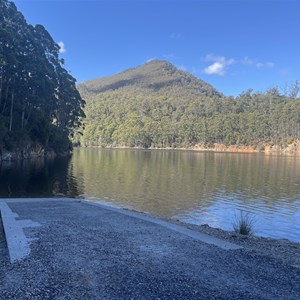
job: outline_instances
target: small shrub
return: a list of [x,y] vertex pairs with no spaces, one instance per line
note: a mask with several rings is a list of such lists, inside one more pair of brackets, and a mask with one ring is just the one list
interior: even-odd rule
[[254,220],[252,216],[247,213],[245,213],[241,212],[240,217],[235,217],[235,219],[233,223],[233,228],[235,232],[244,235],[251,235],[253,234],[254,224]]

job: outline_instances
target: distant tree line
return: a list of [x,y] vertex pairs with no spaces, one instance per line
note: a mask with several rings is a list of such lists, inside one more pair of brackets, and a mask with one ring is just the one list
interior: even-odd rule
[[300,139],[300,101],[298,97],[299,85],[296,81],[282,93],[276,88],[272,88],[265,92],[254,92],[249,90],[236,97],[213,96],[209,97],[202,96],[186,98],[175,97],[171,90],[162,96],[147,94],[136,94],[130,88],[100,93],[91,97],[87,103],[86,112],[87,116],[84,135],[81,139],[81,144],[85,146],[113,146],[166,147],[189,147],[196,144],[209,145],[216,143],[228,145],[248,145],[255,146],[268,144],[283,145],[289,144]]
[[85,103],[76,88],[75,80],[63,67],[64,61],[59,58],[59,48],[45,28],[41,25],[32,26],[27,24],[22,14],[18,12],[14,4],[7,0],[0,0],[0,149],[14,150],[34,143],[38,143],[46,148],[59,152],[66,152],[70,147],[69,136],[73,134],[74,129],[80,126],[84,113],[82,109]]

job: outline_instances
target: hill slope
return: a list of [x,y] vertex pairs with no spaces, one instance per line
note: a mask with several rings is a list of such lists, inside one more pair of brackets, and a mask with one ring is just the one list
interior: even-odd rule
[[252,146],[264,147],[268,144],[279,145],[285,145],[300,139],[300,99],[279,94],[278,90],[272,89],[265,93],[254,93],[248,91],[236,98],[224,96],[210,85],[186,72],[179,70],[168,62],[155,60],[133,69],[129,69],[114,76],[88,81],[79,85],[78,88],[83,98],[87,100],[85,111],[87,116],[84,134],[80,139],[81,144],[87,146],[104,146],[173,147],[193,147],[197,145],[212,147],[216,144]]
[[138,67],[126,70],[116,75],[88,81],[78,85],[78,87],[82,95],[88,98],[94,95],[108,91],[113,91],[117,90],[123,92],[134,94],[168,96],[189,98],[193,97],[206,96],[212,97],[213,96],[221,97],[223,95],[210,85],[203,81],[184,71],[178,69],[167,61],[154,60],[150,62]]

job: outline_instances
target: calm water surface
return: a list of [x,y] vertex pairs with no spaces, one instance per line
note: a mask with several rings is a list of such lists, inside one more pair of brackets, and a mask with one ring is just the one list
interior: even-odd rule
[[300,242],[300,157],[296,157],[255,154],[239,154],[196,152],[186,151],[82,149],[75,149],[73,156],[68,158],[45,159],[15,163],[3,163],[0,167],[0,197],[7,197],[50,196],[63,194],[67,196],[76,196],[83,195],[87,198],[97,198],[116,205],[129,207],[158,216],[177,219],[196,224],[202,224],[206,223],[212,226],[232,230],[232,224],[235,218],[240,216],[240,212],[247,212],[252,215],[255,220],[255,233],[259,235],[280,238],[287,238],[291,240]]

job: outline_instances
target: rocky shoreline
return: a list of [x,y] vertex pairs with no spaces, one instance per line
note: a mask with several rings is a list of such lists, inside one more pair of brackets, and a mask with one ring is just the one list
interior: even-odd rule
[[0,149],[0,162],[3,161],[10,161],[26,159],[37,158],[42,157],[51,153],[46,152],[44,148],[41,145],[37,144],[31,144],[33,145],[29,145],[22,148],[17,148],[16,150],[10,151],[4,149]]
[[17,148],[17,149],[13,151],[9,151],[4,149],[0,149],[0,165],[2,161],[3,162],[9,162],[26,160],[33,159],[38,159],[47,157],[48,158],[52,158],[56,156],[65,156],[70,154],[72,152],[61,153],[57,153],[52,150],[46,149],[42,146],[38,144],[33,144],[35,145],[29,145],[25,147],[21,148]]
[[238,153],[255,153],[276,154],[300,156],[300,141],[296,141],[288,145],[259,144],[255,146],[235,145],[229,145],[214,143],[215,144],[203,145],[198,144],[184,147],[166,147],[162,148],[158,147],[151,147],[147,148],[141,147],[133,147],[118,145],[107,145],[103,147],[99,146],[89,146],[85,147],[81,146],[81,147],[86,148],[93,148],[116,149],[130,149],[153,150],[182,150],[215,152]]
[[[153,150],[175,150],[182,151],[186,150],[193,151],[218,152],[231,153],[257,153],[274,154],[285,155],[300,156],[300,141],[298,141],[285,146],[275,145],[271,145],[267,144],[265,145],[249,146],[233,145],[227,146],[223,144],[201,145],[196,145],[184,147],[167,147],[163,148],[153,147],[146,148],[140,147],[132,147],[117,145],[108,145],[104,147],[90,146],[85,148],[94,148],[117,149],[130,149]],[[18,148],[13,151],[9,151],[4,149],[0,149],[0,163],[3,161],[13,161],[27,159],[31,159],[43,157],[52,157],[56,155],[54,151],[50,150],[46,150],[45,148],[38,144],[32,144],[34,145],[29,145],[22,148]]]

